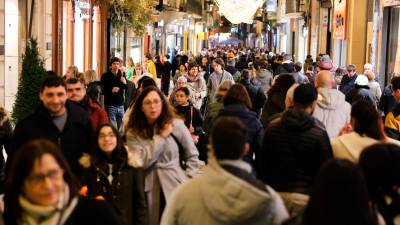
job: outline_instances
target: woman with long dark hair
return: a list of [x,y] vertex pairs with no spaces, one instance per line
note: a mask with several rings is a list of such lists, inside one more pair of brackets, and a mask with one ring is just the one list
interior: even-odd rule
[[384,218],[386,225],[390,225],[399,224],[400,212],[400,194],[399,190],[400,182],[400,148],[398,145],[379,143],[380,144],[375,144],[365,149],[360,155],[359,164],[364,173],[365,178],[373,206],[375,207]]
[[121,225],[139,225],[146,224],[147,218],[147,207],[144,190],[144,173],[139,164],[127,151],[117,130],[110,124],[104,124],[99,127],[96,136],[97,138],[95,147],[93,151],[90,155],[85,155],[79,160],[84,169],[82,182],[87,188],[87,195],[103,199],[110,202],[118,216]]
[[92,200],[78,195],[78,183],[71,170],[60,149],[53,143],[44,139],[40,139],[29,142],[24,145],[16,152],[10,167],[5,186],[4,205],[4,216],[5,224],[10,225],[37,225],[41,224],[52,225],[85,225],[90,224],[111,225],[118,224],[116,217],[111,208],[103,201]]
[[288,89],[296,82],[291,74],[281,74],[276,77],[273,82],[272,87],[268,90],[267,95],[267,100],[264,105],[262,111],[261,117],[260,119],[263,125],[264,124],[269,124],[270,120],[273,115],[284,111],[285,109],[285,100]]
[[376,212],[371,206],[366,184],[361,170],[359,167],[348,160],[342,159],[331,159],[322,167],[315,180],[310,199],[302,217],[302,225],[377,225],[378,221]]
[[163,93],[157,87],[148,87],[141,92],[134,105],[126,129],[126,134],[128,149],[137,159],[139,159],[145,170],[145,191],[147,196],[149,212],[149,224],[158,224],[161,213],[163,209],[164,201],[168,202],[171,193],[176,187],[187,179],[196,175],[201,164],[198,158],[198,152],[194,144],[189,131],[182,120],[177,118],[172,107],[167,100]]
[[394,143],[392,144],[400,145],[399,141],[392,139],[386,136],[382,120],[375,106],[369,101],[358,101],[352,105],[351,114],[351,119],[350,121],[351,125],[350,132],[342,135],[332,140],[331,143],[333,151],[335,157],[344,158],[348,159],[356,163],[363,149],[376,143],[381,142]]

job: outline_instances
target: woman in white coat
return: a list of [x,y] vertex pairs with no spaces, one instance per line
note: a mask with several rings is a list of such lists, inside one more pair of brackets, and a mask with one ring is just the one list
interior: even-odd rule
[[167,203],[172,191],[181,183],[187,179],[196,175],[201,164],[198,158],[198,152],[193,142],[190,134],[183,121],[179,119],[177,119],[172,108],[167,100],[159,89],[155,87],[148,87],[139,95],[133,107],[132,113],[129,118],[126,133],[128,149],[145,169],[145,190],[147,197],[149,209],[149,225],[158,224],[160,215],[162,213],[164,198]]
[[386,136],[382,120],[379,114],[374,105],[367,101],[359,101],[352,105],[351,114],[351,128],[344,134],[332,140],[331,143],[333,151],[335,157],[348,159],[354,162],[358,162],[359,157],[362,151],[367,147],[380,142],[389,143],[400,145],[399,141],[392,139]]

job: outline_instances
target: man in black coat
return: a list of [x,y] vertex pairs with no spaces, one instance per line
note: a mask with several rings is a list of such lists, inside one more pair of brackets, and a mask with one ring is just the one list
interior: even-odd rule
[[170,84],[171,76],[171,72],[172,68],[171,63],[167,60],[169,60],[169,55],[165,55],[167,56],[161,56],[160,60],[161,60],[163,72],[161,78],[161,89],[163,93],[167,96],[169,95]]
[[127,87],[127,82],[125,77],[125,73],[120,70],[121,61],[118,57],[113,57],[109,60],[111,65],[110,70],[105,73],[101,76],[101,80],[103,87],[104,102],[105,108],[108,114],[110,122],[117,128],[119,129],[122,123],[122,119],[125,113],[124,108],[125,98],[125,94]]
[[293,73],[295,72],[294,65],[292,61],[292,56],[288,54],[285,54],[283,57],[283,61],[281,65],[277,66],[275,73],[275,75],[277,75],[287,73]]
[[250,71],[246,69],[244,69],[241,74],[240,81],[241,84],[244,85],[249,95],[252,104],[252,108],[251,110],[257,114],[257,118],[259,118],[261,113],[261,110],[266,100],[266,97],[262,90],[260,86],[253,85],[251,82],[250,77]]
[[331,158],[333,154],[328,135],[323,124],[311,115],[315,107],[318,94],[316,89],[310,84],[302,84],[295,89],[294,94],[294,107],[283,113],[282,117],[271,122],[265,131],[263,146],[257,165],[257,171],[260,178],[279,192],[296,193],[307,195],[310,193],[312,183],[319,169],[324,162]]
[[40,93],[40,97],[41,103],[33,114],[18,122],[15,128],[14,134],[11,146],[11,153],[8,162],[11,162],[16,150],[28,141],[41,138],[49,140],[60,146],[63,153],[70,165],[75,175],[80,178],[82,169],[78,161],[83,152],[88,152],[91,150],[92,140],[94,133],[93,127],[88,114],[81,106],[67,100],[66,85],[62,77],[50,76],[43,82]]

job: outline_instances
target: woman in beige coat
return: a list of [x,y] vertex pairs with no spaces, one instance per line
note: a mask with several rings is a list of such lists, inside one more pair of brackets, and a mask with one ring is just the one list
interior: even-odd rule
[[375,107],[370,102],[364,101],[360,101],[353,104],[351,111],[351,126],[350,130],[345,131],[344,134],[332,140],[331,143],[333,151],[335,157],[348,159],[354,162],[357,162],[362,151],[367,147],[380,142],[389,143],[400,145],[399,141],[392,139],[386,136],[382,120],[379,115]]

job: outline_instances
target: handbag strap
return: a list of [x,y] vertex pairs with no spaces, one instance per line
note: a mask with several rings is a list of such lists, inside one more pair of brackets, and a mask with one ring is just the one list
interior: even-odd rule
[[193,114],[193,106],[191,106],[191,113],[190,122],[190,126],[192,126]]
[[183,146],[175,135],[171,133],[171,136],[174,140],[178,146],[179,154],[179,163],[182,169],[185,170],[186,170],[186,160],[185,155],[184,148]]

